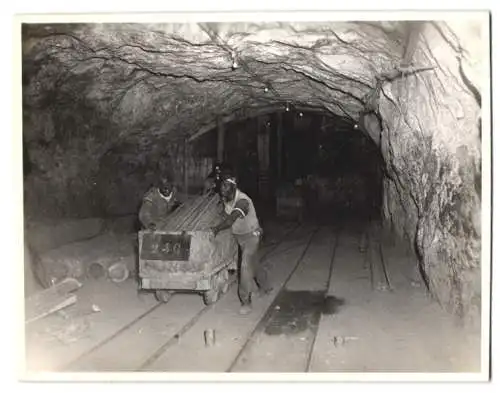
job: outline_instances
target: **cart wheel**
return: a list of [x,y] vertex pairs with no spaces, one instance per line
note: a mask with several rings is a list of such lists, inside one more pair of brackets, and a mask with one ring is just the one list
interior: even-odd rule
[[171,298],[173,296],[173,292],[164,290],[158,290],[155,292],[155,296],[158,301],[163,303],[167,303]]
[[206,305],[210,305],[215,303],[218,301],[219,297],[219,290],[215,289],[210,289],[212,290],[205,291],[203,294],[203,298],[204,302]]

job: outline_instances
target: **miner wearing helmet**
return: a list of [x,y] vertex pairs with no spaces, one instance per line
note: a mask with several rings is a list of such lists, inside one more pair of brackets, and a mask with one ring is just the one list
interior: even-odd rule
[[220,194],[223,202],[224,210],[223,214],[225,218],[217,225],[211,229],[215,237],[219,232],[230,228],[241,250],[241,260],[238,293],[242,306],[240,312],[242,314],[248,314],[251,310],[251,295],[259,290],[261,294],[268,294],[272,289],[269,285],[265,269],[260,265],[256,259],[257,253],[261,239],[262,231],[256,212],[254,205],[250,197],[238,189],[236,178],[229,173],[222,173],[221,178]]
[[175,188],[171,182],[166,178],[162,177],[156,183],[144,196],[142,205],[139,214],[139,219],[144,227],[152,230],[156,229],[159,223],[177,206],[178,202],[176,201]]

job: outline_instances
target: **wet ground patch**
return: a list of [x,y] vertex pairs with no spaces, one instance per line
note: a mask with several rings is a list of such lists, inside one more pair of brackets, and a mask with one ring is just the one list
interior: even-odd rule
[[338,312],[341,306],[345,304],[345,300],[330,296],[326,296],[325,291],[291,291],[283,290],[277,297],[264,317],[264,332],[269,335],[294,334],[308,330],[317,331],[321,314],[331,315]]

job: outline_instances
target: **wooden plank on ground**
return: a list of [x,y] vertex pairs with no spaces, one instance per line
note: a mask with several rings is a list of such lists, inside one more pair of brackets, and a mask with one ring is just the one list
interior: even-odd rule
[[43,291],[39,292],[27,299],[25,309],[25,322],[28,324],[64,308],[76,303],[77,296],[71,293],[79,288],[83,285],[77,280],[72,278],[67,278],[61,282]]

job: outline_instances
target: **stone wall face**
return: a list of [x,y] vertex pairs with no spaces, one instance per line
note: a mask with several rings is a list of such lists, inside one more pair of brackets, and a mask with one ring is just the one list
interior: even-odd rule
[[430,289],[443,306],[461,317],[469,316],[480,310],[481,244],[481,143],[479,125],[480,105],[462,73],[459,57],[463,51],[474,46],[474,28],[468,31],[462,30],[463,36],[454,35],[445,23],[426,24],[423,30],[412,61],[420,66],[432,66],[432,70],[402,77],[384,86],[380,98],[380,113],[383,120],[381,148],[388,166],[389,177],[386,181],[386,213],[397,233],[403,237],[406,233],[414,244],[415,251],[428,278]]
[[[34,219],[106,217],[130,215],[138,212],[144,195],[161,174],[170,178],[180,192],[184,191],[184,170],[187,170],[188,183],[191,193],[202,189],[204,180],[212,168],[212,159],[199,155],[193,146],[188,146],[185,158],[183,142],[170,141],[153,141],[152,146],[143,146],[133,143],[120,143],[100,156],[91,151],[77,148],[79,146],[67,145],[55,151],[61,154],[54,154],[53,149],[43,147],[36,141],[31,143],[30,158],[35,170],[25,176],[24,187],[25,218]],[[183,166],[186,158],[186,168]]]

